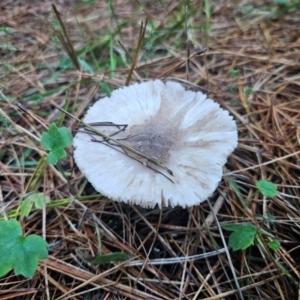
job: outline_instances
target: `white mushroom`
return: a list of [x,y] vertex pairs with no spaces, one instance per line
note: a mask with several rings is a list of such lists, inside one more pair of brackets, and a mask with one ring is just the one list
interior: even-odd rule
[[[222,177],[222,168],[230,154],[237,147],[237,132],[236,123],[226,110],[220,108],[219,104],[208,98],[200,92],[186,91],[179,83],[156,80],[133,85],[115,90],[110,97],[106,97],[96,102],[88,111],[84,119],[84,123],[106,122],[94,128],[114,138],[163,164],[170,172],[156,164],[101,137],[87,130],[79,130],[74,139],[75,150],[74,155],[77,165],[98,192],[112,199],[151,208],[158,204],[159,207],[166,206],[176,206],[189,207],[200,203],[212,195]],[[119,125],[127,124],[127,128],[122,127],[110,126],[107,121]]]

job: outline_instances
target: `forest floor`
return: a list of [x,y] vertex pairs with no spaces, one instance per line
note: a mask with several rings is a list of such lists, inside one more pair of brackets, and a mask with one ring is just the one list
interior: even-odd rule
[[[7,299],[231,299],[300,299],[299,287],[300,271],[300,87],[300,1],[206,1],[87,0],[83,1],[60,0],[55,5],[61,19],[60,23],[50,1],[1,0],[0,5],[0,221],[14,218],[20,222],[24,236],[35,234],[47,240],[49,257],[40,261],[34,276],[30,278],[15,274],[13,270],[0,279],[0,299]],[[46,151],[41,144],[41,137],[51,123],[66,127],[74,134],[78,125],[78,121],[58,110],[62,108],[81,120],[90,105],[100,98],[125,85],[129,74],[131,83],[154,79],[179,81],[188,89],[205,93],[230,112],[238,126],[238,146],[228,159],[222,181],[209,200],[191,208],[171,207],[148,209],[111,200],[99,194],[88,182],[75,164],[71,147],[67,148],[67,156],[56,165],[46,165],[45,160]],[[128,255],[128,260],[96,265],[86,262],[81,255],[109,254],[122,251]],[[261,179],[277,185],[277,192],[272,196],[265,195],[256,185]],[[237,224],[238,239],[235,252],[229,243],[230,232],[223,226]],[[33,202],[25,215],[20,206],[29,195]],[[140,31],[147,21],[145,32],[139,49]],[[36,206],[34,198],[42,195],[42,207]],[[248,237],[245,228],[256,228],[253,235]],[[196,261],[187,257],[202,254]],[[63,31],[62,24],[66,27],[69,39]],[[135,64],[133,58],[138,51]]]

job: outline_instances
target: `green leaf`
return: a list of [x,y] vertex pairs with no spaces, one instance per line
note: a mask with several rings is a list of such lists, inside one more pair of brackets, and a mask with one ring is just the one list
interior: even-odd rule
[[43,147],[47,150],[51,150],[53,145],[53,142],[51,137],[47,132],[43,132],[42,137],[41,144],[42,142]]
[[276,221],[276,217],[274,215],[268,214],[265,216],[261,214],[256,214],[255,218],[257,219],[261,219],[268,222],[273,223]]
[[47,160],[48,164],[56,164],[58,160],[62,159],[66,157],[66,153],[64,149],[66,147],[70,146],[72,143],[72,136],[68,129],[64,127],[58,128],[57,127],[53,122],[49,127],[48,132],[45,132],[42,134],[42,138],[41,142],[43,146],[46,150],[50,151],[48,155]]
[[271,249],[276,250],[278,250],[280,246],[280,242],[276,240],[274,240],[270,242],[269,241],[268,245]]
[[106,264],[117,261],[124,261],[128,259],[129,258],[128,254],[127,254],[123,252],[118,252],[107,254],[99,254],[94,257],[87,257],[81,253],[82,252],[77,251],[77,255],[86,262],[91,264],[93,265]]
[[66,157],[66,153],[64,149],[62,148],[59,148],[55,149],[52,151],[56,156],[58,160],[59,160]]
[[234,250],[234,251],[238,250],[242,250],[247,248],[252,244],[253,244],[255,238],[257,234],[257,229],[254,225],[250,224],[237,224],[235,225],[227,225],[222,227],[226,229],[226,230],[233,231],[230,235],[229,237],[228,246]]
[[[257,230],[256,226],[252,225],[253,224],[244,223],[242,224],[237,224],[227,225],[221,226],[227,230],[236,232],[237,231],[246,230],[248,229],[253,231],[257,231]],[[244,229],[245,228],[247,229]]]
[[68,147],[68,146],[72,145],[73,138],[71,134],[67,128],[66,127],[62,127],[58,129],[59,139],[60,137],[59,143],[60,141],[60,146],[64,147]]
[[46,204],[51,202],[50,197],[46,196],[42,193],[35,193],[37,194],[32,194],[32,195],[34,202],[35,208],[39,209],[43,209],[44,202],[45,200]]
[[48,155],[47,159],[47,163],[50,164],[56,165],[54,164],[56,164],[58,160],[56,155],[52,150]]
[[107,96],[108,97],[112,96],[111,95],[111,92],[109,88],[105,82],[100,82],[99,84],[101,88]]
[[47,203],[50,203],[50,198],[42,193],[32,193],[34,194],[30,194],[27,198],[22,201],[21,206],[21,212],[20,210],[21,217],[27,217],[31,211],[33,206],[34,205],[36,209],[42,209],[44,201]]
[[290,3],[290,0],[273,0],[273,3],[281,5],[288,4]]
[[23,200],[21,204],[21,208],[20,213],[21,217],[27,217],[30,213],[33,206],[33,201],[28,197],[27,199]]
[[48,256],[47,246],[48,246],[47,242],[40,237],[36,235],[30,235],[25,238],[22,234],[22,230],[20,224],[16,220],[12,219],[7,221],[0,221],[0,277],[6,275],[10,270],[14,269],[16,275],[22,275],[30,279],[34,274],[37,268],[39,259],[46,259]]
[[89,74],[93,74],[95,73],[93,69],[86,61],[79,58],[78,60],[84,71],[88,72]]
[[268,181],[268,180],[262,179],[264,180],[257,181],[256,184],[257,187],[262,194],[267,197],[274,197],[278,195],[277,186],[271,182]]

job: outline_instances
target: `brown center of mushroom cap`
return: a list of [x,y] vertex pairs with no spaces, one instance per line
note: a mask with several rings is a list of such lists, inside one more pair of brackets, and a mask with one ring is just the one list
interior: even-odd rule
[[176,142],[177,133],[176,135],[177,128],[172,128],[171,126],[163,127],[151,124],[153,122],[145,122],[144,124],[132,126],[130,129],[130,135],[126,139],[126,143],[135,149],[141,152],[150,157],[155,159],[164,164],[168,161],[170,155],[169,151]]
[[[188,108],[188,106],[179,107],[178,111],[174,113],[174,109],[172,101],[163,94],[161,94],[161,102],[159,107],[155,113],[150,118],[145,120],[143,124],[129,125],[129,134],[126,136],[125,141],[129,146],[150,157],[159,161],[160,163],[165,164],[168,162],[170,155],[170,150],[175,148],[182,135],[179,129],[180,124]],[[181,100],[183,96],[182,93],[178,93],[177,97]],[[134,154],[130,153],[130,156],[137,158]]]

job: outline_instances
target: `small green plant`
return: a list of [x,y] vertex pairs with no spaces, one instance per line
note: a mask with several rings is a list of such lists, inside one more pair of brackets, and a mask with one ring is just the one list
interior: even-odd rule
[[41,141],[42,145],[45,149],[49,151],[47,159],[48,164],[56,164],[58,160],[60,160],[66,157],[66,153],[64,149],[66,147],[70,146],[72,143],[72,136],[68,129],[64,127],[58,128],[57,127],[53,122],[49,127],[48,132],[44,132],[42,135],[42,139]]
[[274,250],[278,250],[280,246],[280,242],[276,240],[274,240],[269,242],[268,241],[268,245],[270,249]]
[[81,252],[77,251],[76,251],[78,256],[84,261],[93,265],[106,264],[113,262],[120,261],[124,261],[128,259],[129,257],[127,256],[129,255],[124,252],[118,252],[107,254],[99,254],[94,257],[88,257],[84,256]]
[[227,230],[232,231],[232,232],[229,237],[228,246],[234,250],[234,251],[239,250],[243,250],[247,248],[251,245],[253,244],[255,238],[257,233],[257,229],[254,225],[248,224],[240,224],[235,225],[227,225],[223,227]]
[[[18,51],[18,47],[17,49],[15,46],[8,42],[2,42],[4,43],[0,43],[0,49],[6,52],[13,51]],[[2,31],[6,37],[11,36],[12,36],[11,31],[12,28],[5,26],[1,27],[0,26],[0,31]]]
[[[223,228],[232,232],[229,237],[228,246],[234,250],[234,251],[238,250],[242,250],[246,249],[252,245],[256,242],[265,249],[264,245],[261,240],[260,236],[267,236],[273,238],[275,237],[273,235],[263,230],[258,228],[252,224],[244,224],[239,224],[227,225],[223,226]],[[276,185],[266,180],[260,180],[255,183],[258,189],[264,196],[268,197],[272,197],[277,196],[278,193]],[[268,247],[273,250],[278,250],[281,244],[277,240],[273,240],[268,243]],[[271,218],[267,221],[274,221],[274,218],[269,217]]]
[[11,35],[11,30],[12,28],[11,27],[3,26],[1,28],[0,26],[0,30],[3,31],[4,34],[7,35]]
[[236,68],[232,68],[229,72],[229,75],[231,79],[236,80],[238,77],[239,71],[240,70]]
[[21,226],[18,221],[11,219],[7,221],[0,221],[0,278],[13,269],[16,275],[22,275],[28,278],[32,277],[36,271],[39,259],[46,259],[48,256],[47,246],[48,246],[47,242],[37,235],[23,236]]
[[33,206],[37,209],[42,209],[44,201],[47,203],[50,203],[50,199],[47,195],[46,198],[43,193],[34,193],[30,195],[27,198],[22,201],[21,206],[21,211],[20,213],[21,217],[27,217],[31,211],[31,210]]
[[260,192],[265,196],[270,198],[274,197],[278,195],[277,186],[271,182],[268,181],[264,179],[256,182],[256,185]]
[[246,86],[244,90],[245,93],[248,97],[252,92],[253,94],[253,88],[249,86]]
[[[260,238],[259,234],[263,236],[268,236],[273,238],[274,236],[261,229],[258,230],[257,227],[251,224],[234,224],[232,225],[227,225],[223,226],[223,228],[232,232],[229,237],[228,246],[234,250],[234,251],[238,250],[242,250],[246,249],[252,245],[253,245],[255,241],[259,243],[259,244],[263,246],[263,244]],[[279,250],[280,244],[277,240],[272,240],[274,241],[269,242],[268,245],[271,249],[275,250]]]

